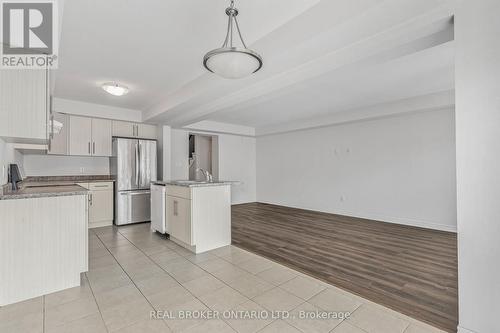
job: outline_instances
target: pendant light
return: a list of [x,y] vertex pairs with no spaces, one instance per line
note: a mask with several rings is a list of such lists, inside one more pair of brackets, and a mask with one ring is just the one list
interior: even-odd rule
[[[228,16],[228,20],[227,33],[224,42],[222,46],[209,52],[204,56],[203,63],[206,69],[224,78],[233,79],[243,78],[256,72],[262,67],[263,63],[261,56],[253,50],[248,49],[242,37],[237,20],[238,11],[234,6],[234,0],[231,0],[230,6],[225,11]],[[239,44],[237,40],[239,38]]]

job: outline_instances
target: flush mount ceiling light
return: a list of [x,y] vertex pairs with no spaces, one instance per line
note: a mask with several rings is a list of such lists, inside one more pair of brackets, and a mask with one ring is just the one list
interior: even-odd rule
[[[222,46],[209,52],[204,56],[203,63],[206,69],[213,73],[225,78],[232,79],[242,78],[256,72],[262,67],[263,63],[261,56],[253,50],[248,49],[242,37],[236,17],[239,11],[234,7],[234,0],[231,0],[230,6],[225,11],[229,18],[228,19],[227,33],[224,42]],[[239,38],[239,44],[237,40]]]
[[108,82],[102,85],[102,89],[108,93],[113,95],[116,96],[122,96],[128,93],[129,91],[128,87],[122,85],[115,82]]

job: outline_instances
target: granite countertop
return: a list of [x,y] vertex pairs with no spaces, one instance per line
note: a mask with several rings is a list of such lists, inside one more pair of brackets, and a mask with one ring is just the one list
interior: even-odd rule
[[21,188],[29,186],[33,187],[36,186],[53,186],[70,185],[74,185],[80,183],[85,183],[108,182],[112,182],[116,181],[110,177],[112,176],[101,175],[103,176],[91,176],[54,176],[32,177],[27,177],[20,183],[17,185]]
[[88,190],[82,187],[77,185],[77,183],[111,182],[115,181],[108,175],[91,176],[54,176],[32,177],[28,177],[18,184],[19,189],[14,191],[8,186],[4,186],[2,191],[0,187],[0,200],[17,199],[61,196],[80,195],[88,194]]
[[17,190],[7,190],[0,193],[0,200],[19,199],[24,199],[46,197],[70,196],[73,195],[84,195],[88,193],[88,190],[80,186],[76,185],[50,185],[46,186],[42,186],[28,187],[21,188]]
[[86,175],[80,176],[30,176],[24,179],[20,184],[30,184],[28,185],[39,184],[43,185],[46,184],[69,184],[103,182],[112,182],[116,181],[111,176],[107,175]]
[[241,182],[235,181],[216,181],[212,182],[198,181],[176,180],[173,180],[169,181],[153,181],[152,184],[163,185],[181,186],[184,187],[202,187],[217,186],[236,185],[240,183]]

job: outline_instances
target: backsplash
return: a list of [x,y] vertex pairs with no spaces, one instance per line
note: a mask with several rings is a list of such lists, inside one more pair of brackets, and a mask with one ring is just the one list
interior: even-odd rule
[[71,156],[38,155],[37,155],[24,155],[24,166],[25,176],[63,176],[86,175],[109,175],[109,158],[105,157],[93,157]]

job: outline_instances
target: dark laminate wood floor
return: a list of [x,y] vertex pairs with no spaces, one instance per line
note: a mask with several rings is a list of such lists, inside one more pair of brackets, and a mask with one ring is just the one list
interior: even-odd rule
[[456,332],[458,320],[457,271],[457,243],[456,234],[355,218],[259,203],[232,205],[232,241],[235,245],[286,265],[422,321],[450,332]]

